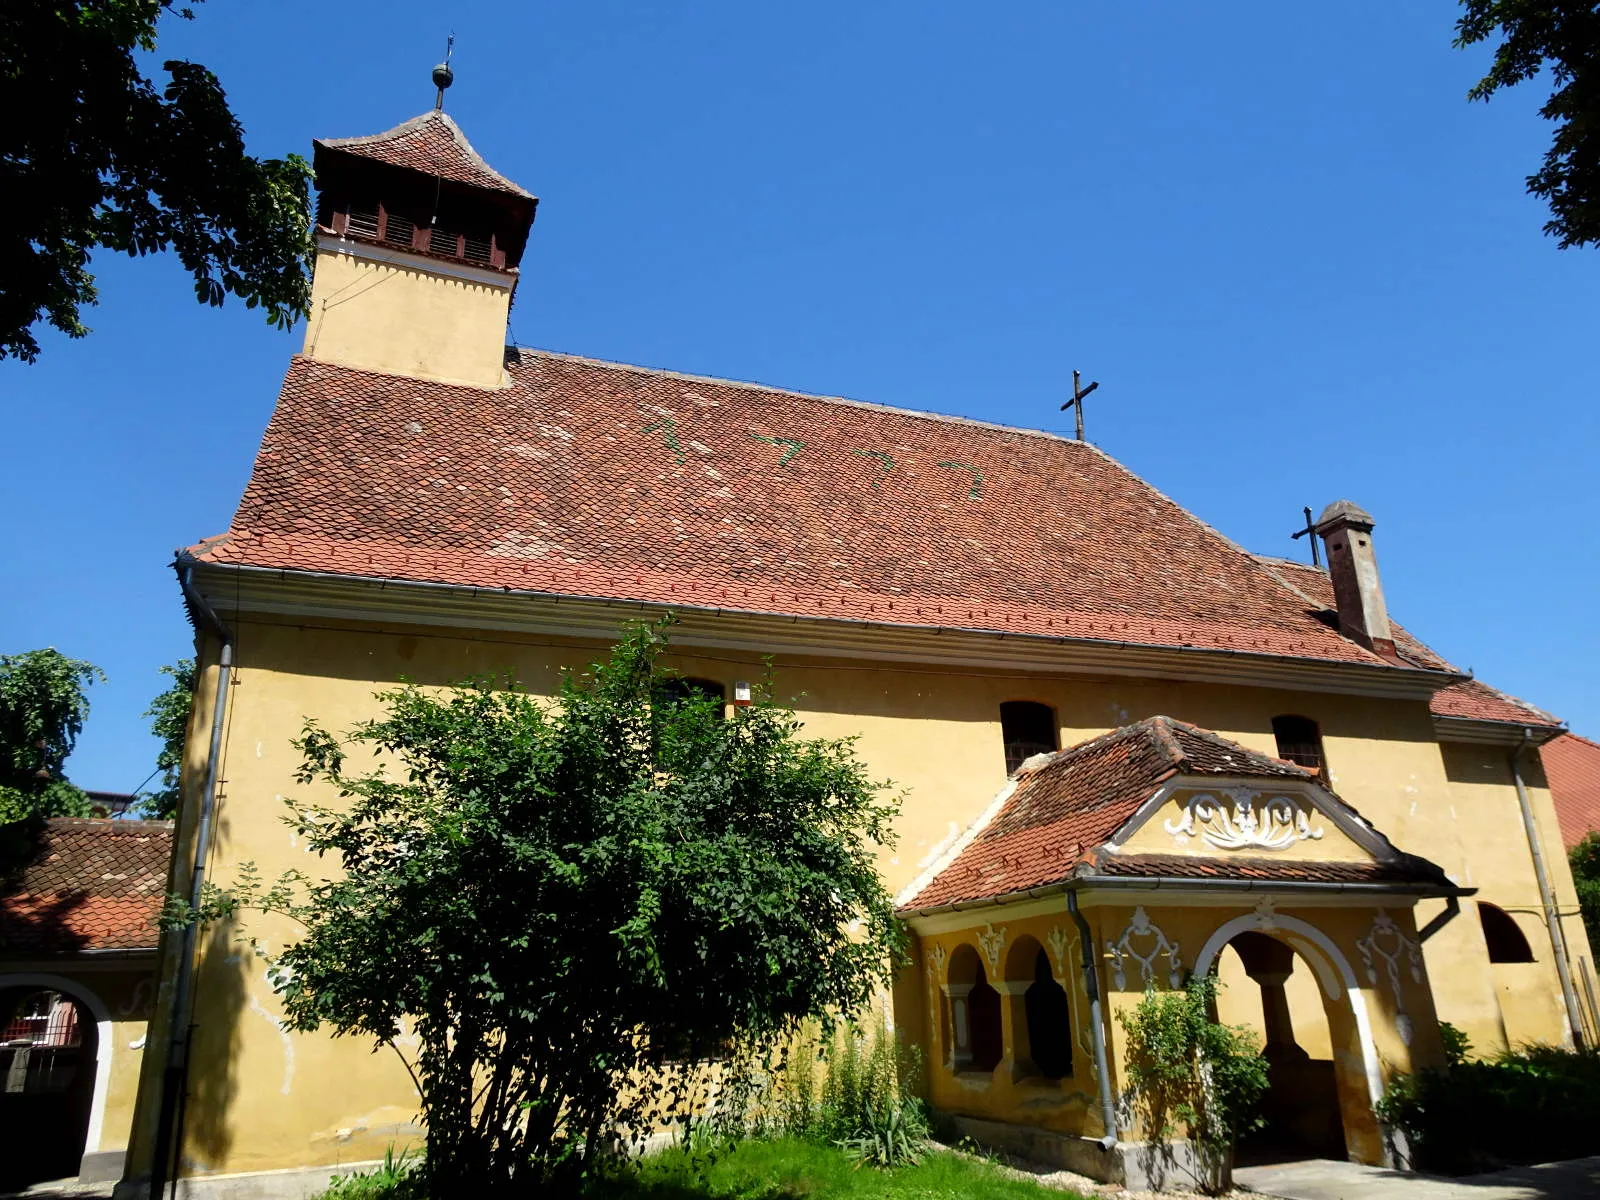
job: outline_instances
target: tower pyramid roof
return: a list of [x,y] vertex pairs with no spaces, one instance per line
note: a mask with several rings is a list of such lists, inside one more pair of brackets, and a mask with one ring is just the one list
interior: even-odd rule
[[534,199],[531,193],[494,170],[476,151],[456,123],[443,110],[431,110],[379,134],[357,137],[316,139],[316,148],[349,154],[451,181],[519,198]]

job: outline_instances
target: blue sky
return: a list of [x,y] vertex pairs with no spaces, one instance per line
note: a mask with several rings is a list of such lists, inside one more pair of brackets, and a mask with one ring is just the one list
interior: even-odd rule
[[[1598,735],[1600,632],[1592,616],[1600,566],[1592,501],[1600,387],[1600,253],[1556,250],[1522,184],[1549,140],[1535,90],[1472,106],[1463,98],[1488,56],[1451,49],[1454,3],[1067,4],[625,2],[253,4],[214,1],[166,28],[160,52],[216,69],[259,154],[307,152],[312,137],[376,133],[431,106],[430,69],[455,29],[457,81],[447,105],[491,164],[543,197],[512,322],[519,342],[563,351],[1052,429],[1070,425],[1057,410],[1075,365],[1102,384],[1089,407],[1090,438],[1235,540],[1261,553],[1304,554],[1288,537],[1302,510],[1347,495],[1371,510],[1391,611],[1443,654]],[[128,791],[148,773],[156,748],[139,714],[162,683],[155,668],[190,651],[190,634],[169,565],[173,548],[226,529],[298,334],[278,334],[242,308],[200,309],[175,260],[98,260],[103,297],[85,342],[46,335],[40,364],[0,363],[1,653],[52,644],[108,671],[69,771],[80,786]]]

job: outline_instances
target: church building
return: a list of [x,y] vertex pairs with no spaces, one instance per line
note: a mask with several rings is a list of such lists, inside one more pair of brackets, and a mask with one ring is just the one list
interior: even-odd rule
[[[905,789],[897,836],[880,865],[911,933],[912,960],[889,997],[896,1034],[923,1052],[928,1100],[980,1138],[1110,1180],[1150,1179],[1148,1139],[1127,1107],[1123,1012],[1145,993],[1219,971],[1222,1019],[1258,1029],[1272,1069],[1270,1152],[1387,1162],[1394,1149],[1373,1108],[1389,1076],[1442,1062],[1441,1020],[1460,1028],[1481,1053],[1524,1042],[1592,1044],[1594,973],[1537,748],[1564,731],[1557,718],[1480,684],[1433,652],[1387,613],[1372,514],[1339,499],[1316,522],[1327,569],[1250,554],[1088,442],[973,420],[507,346],[508,312],[529,252],[538,199],[488,165],[441,107],[380,134],[316,141],[317,241],[311,311],[231,526],[181,552],[176,566],[197,636],[199,670],[171,886],[228,881],[249,861],[266,877],[315,866],[282,823],[282,797],[301,792],[293,739],[309,716],[335,731],[378,714],[374,693],[406,678],[428,686],[503,672],[540,694],[615,641],[624,622],[675,612],[671,666],[728,701],[768,660],[812,736],[854,736],[872,775]],[[324,1185],[331,1165],[367,1162],[418,1136],[417,1095],[400,1064],[356,1040],[288,1032],[266,968],[224,928],[162,936],[160,999],[150,1022],[122,1196],[177,1178],[181,1195],[296,1193]],[[269,950],[295,937],[289,924],[251,918]]]

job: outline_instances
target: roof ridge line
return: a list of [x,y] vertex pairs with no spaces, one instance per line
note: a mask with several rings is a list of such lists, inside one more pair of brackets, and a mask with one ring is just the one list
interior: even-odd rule
[[1172,719],[1162,714],[1158,714],[1146,719],[1155,734],[1159,745],[1167,754],[1174,769],[1178,769],[1188,762],[1188,758],[1173,733],[1171,726]]
[[959,415],[860,400],[844,396],[807,392],[783,386],[641,365],[536,347],[516,346],[519,351],[550,359],[584,363],[611,370],[633,372],[665,378],[766,392],[819,402],[893,413],[921,419],[960,424],[1054,441],[1091,450],[1112,462],[1116,461],[1097,446],[1045,430],[1016,426]]

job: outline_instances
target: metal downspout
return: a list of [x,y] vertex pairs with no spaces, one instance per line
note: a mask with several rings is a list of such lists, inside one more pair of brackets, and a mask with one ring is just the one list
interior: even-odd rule
[[[193,922],[184,929],[174,985],[168,1049],[164,1069],[149,1195],[157,1200],[169,1181],[176,1183],[180,1128],[179,1112],[185,1099],[198,926]],[[202,900],[214,815],[226,708],[233,663],[233,638],[218,616],[192,586],[191,567],[180,571],[180,584],[192,611],[208,625],[221,642],[217,683],[214,697],[206,772],[194,848],[189,895],[190,906],[198,907]]]
[[1067,907],[1079,933],[1083,973],[1088,1000],[1096,1072],[1105,1136],[1099,1144],[1108,1151],[1117,1145],[1119,1135],[1109,1073],[1103,1010],[1093,948],[1093,938],[1086,920],[1080,912],[1075,889],[1066,891]]
[[1550,884],[1542,847],[1531,803],[1520,769],[1520,757],[1532,742],[1531,731],[1523,729],[1523,739],[1510,753],[1509,762],[1529,846],[1564,999],[1573,1044],[1580,1049],[1585,1045],[1580,1012],[1567,958],[1567,947],[1561,927],[1554,894]]

